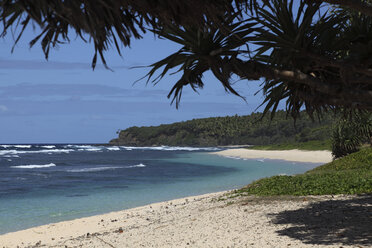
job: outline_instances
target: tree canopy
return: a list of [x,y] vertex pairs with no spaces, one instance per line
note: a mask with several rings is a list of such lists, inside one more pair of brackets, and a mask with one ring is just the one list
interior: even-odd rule
[[94,68],[98,55],[106,66],[104,51],[112,47],[121,53],[121,45],[129,46],[132,39],[142,39],[141,34],[148,31],[182,45],[180,50],[151,65],[147,77],[150,82],[155,83],[168,74],[177,71],[181,75],[169,94],[178,106],[183,87],[190,85],[194,90],[204,87],[203,74],[210,70],[228,92],[239,95],[233,88],[231,77],[234,75],[243,80],[253,80],[264,79],[262,86],[265,97],[264,104],[267,111],[275,112],[280,101],[286,101],[287,111],[296,117],[304,107],[310,115],[330,109],[363,110],[372,111],[372,3],[368,0],[211,0],[180,0],[176,1],[164,0],[39,0],[0,0],[0,19],[3,24],[3,37],[12,28],[18,27],[17,43],[25,28],[31,23],[39,25],[42,31],[30,43],[31,47],[39,41],[47,59],[51,47],[68,40],[72,30],[82,39],[86,41],[90,39],[94,43],[95,51],[92,64]]
[[296,126],[293,125],[293,121],[287,118],[285,111],[279,110],[273,119],[260,113],[254,113],[244,116],[239,116],[213,117],[159,125],[160,126],[138,127],[134,126],[118,132],[118,138],[111,140],[110,144],[115,145],[138,146],[158,146],[162,145],[173,146],[213,146],[236,145],[285,145],[289,144],[300,145],[309,144],[317,145],[316,150],[323,143],[329,150],[331,147],[330,143],[333,121],[333,114],[324,115],[322,122],[314,122],[306,115],[297,121]]

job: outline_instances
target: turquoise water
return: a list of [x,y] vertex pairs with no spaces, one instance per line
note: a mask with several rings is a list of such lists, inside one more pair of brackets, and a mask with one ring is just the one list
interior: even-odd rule
[[281,174],[298,174],[313,168],[318,164],[289,162],[272,160],[247,160],[223,157],[196,150],[170,150],[148,148],[138,149],[121,147],[117,149],[109,149],[102,147],[85,148],[73,147],[68,151],[62,146],[52,152],[44,152],[39,148],[31,148],[27,154],[24,149],[9,153],[9,148],[1,153],[0,170],[2,177],[0,181],[0,233],[4,233],[23,229],[35,226],[115,211],[172,199],[238,188],[260,178]]

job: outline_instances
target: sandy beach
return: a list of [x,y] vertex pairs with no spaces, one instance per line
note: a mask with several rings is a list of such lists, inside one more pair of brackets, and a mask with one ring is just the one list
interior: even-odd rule
[[37,227],[0,236],[0,247],[111,247],[286,247],[366,247],[372,244],[372,235],[370,223],[372,200],[372,196],[336,196],[267,198],[248,196],[243,196],[232,198],[226,197],[226,192],[221,192],[158,203],[132,209],[52,224]]
[[289,161],[300,162],[325,163],[332,162],[332,155],[330,151],[306,151],[294,149],[295,150],[257,150],[240,148],[238,149],[229,149],[217,152],[213,152],[212,154],[223,156],[244,158],[249,159],[276,159]]

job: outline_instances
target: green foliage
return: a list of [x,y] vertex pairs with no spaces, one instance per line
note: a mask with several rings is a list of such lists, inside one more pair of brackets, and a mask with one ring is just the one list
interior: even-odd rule
[[[345,16],[341,14],[328,15],[319,13],[320,3],[314,4],[307,3],[304,1],[298,1],[299,8],[293,8],[293,0],[289,1],[274,1],[269,2],[269,8],[259,8],[257,11],[257,19],[258,25],[264,27],[258,31],[257,39],[253,42],[259,46],[254,58],[258,61],[281,69],[290,70],[295,70],[307,73],[311,70],[315,78],[319,70],[313,70],[309,68],[315,67],[311,56],[304,54],[316,51],[319,53],[332,53],[340,40],[336,38],[346,20]],[[304,105],[309,113],[316,111],[322,111],[324,107],[328,107],[325,103],[330,99],[322,91],[315,92],[312,86],[300,83],[296,79],[272,78],[267,77],[263,89],[265,97],[264,103],[266,106],[265,110],[270,110],[275,111],[280,101],[285,99],[288,110],[294,115],[301,110]],[[327,70],[319,73],[327,74]]]
[[367,147],[369,148],[364,148],[360,150],[361,151],[349,155],[339,159],[334,160],[334,161],[318,167],[306,173],[321,172],[334,171],[349,170],[360,169],[371,170],[372,172],[372,147]]
[[151,127],[132,127],[121,131],[118,138],[111,141],[110,144],[125,145],[148,146],[156,145],[205,146],[232,145],[241,145],[246,144],[257,145],[278,144],[282,143],[318,141],[322,142],[328,140],[332,121],[331,116],[325,116],[321,122],[312,121],[309,117],[305,115],[294,123],[292,119],[287,119],[287,114],[283,111],[279,111],[272,121],[269,116],[265,116],[261,113],[256,113],[246,116],[217,117],[201,119],[196,119],[189,121]]
[[298,142],[279,144],[270,145],[256,146],[251,147],[248,149],[265,150],[290,150],[295,149],[304,150],[308,150],[312,151],[317,150],[331,150],[331,141],[329,140],[310,140],[312,141],[302,142]]
[[[202,74],[206,71],[210,69],[215,76],[220,80],[225,90],[239,96],[239,93],[234,90],[226,77],[225,73],[220,70],[220,65],[227,62],[220,57],[241,54],[244,51],[235,51],[246,44],[246,42],[250,39],[249,35],[253,30],[254,23],[246,22],[234,22],[236,15],[224,17],[227,19],[223,22],[224,29],[220,29],[221,26],[217,25],[214,21],[210,21],[203,27],[197,26],[185,27],[181,29],[176,25],[150,30],[154,33],[162,37],[182,45],[182,48],[175,53],[161,60],[150,65],[151,69],[145,77],[148,77],[148,82],[151,80],[155,85],[171,70],[177,68],[178,71],[183,73],[180,79],[176,82],[168,95],[168,98],[172,97],[172,104],[175,100],[177,108],[180,101],[183,87],[188,84],[195,90],[203,87]],[[161,71],[159,75],[154,78],[156,71]],[[210,54],[214,54],[211,59]]]
[[363,112],[359,113],[354,113],[351,118],[341,118],[337,123],[333,129],[332,136],[332,152],[335,158],[338,158],[354,152],[358,151],[360,147],[363,143],[370,143],[372,136],[372,114],[369,112]]
[[341,171],[332,173],[316,174],[307,174],[295,176],[278,176],[262,179],[249,185],[245,188],[236,192],[239,193],[245,192],[246,193],[260,195],[314,195],[337,194],[349,194],[372,193],[372,171],[356,170],[358,171]]
[[303,174],[291,176],[275,176],[258,180],[241,189],[234,193],[241,194],[267,195],[314,195],[337,194],[349,194],[372,193],[372,148],[367,148],[360,151],[316,168]]
[[[181,26],[176,23],[151,30],[156,34],[179,44],[182,49],[149,66],[148,80],[152,80],[156,85],[165,75],[180,72],[180,78],[174,85],[169,95],[178,104],[181,98],[183,87],[189,86],[193,89],[202,88],[205,82],[202,75],[210,70],[227,91],[239,96],[232,86],[232,74],[242,79],[255,80],[264,79],[262,90],[264,94],[264,112],[275,113],[280,103],[285,100],[287,110],[295,119],[304,108],[309,115],[323,113],[331,108],[342,109],[371,109],[372,103],[370,82],[372,78],[370,57],[372,52],[371,40],[372,34],[372,17],[356,12],[349,8],[325,5],[321,1],[289,0],[253,1],[248,15],[227,15],[218,19],[208,19],[196,26]],[[332,8],[332,11],[324,11],[325,8]]]

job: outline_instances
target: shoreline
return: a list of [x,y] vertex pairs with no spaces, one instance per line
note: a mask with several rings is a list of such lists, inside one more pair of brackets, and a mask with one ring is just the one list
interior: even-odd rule
[[[211,200],[223,196],[232,191],[231,189],[226,191],[223,191],[174,199],[167,201],[157,202],[137,207],[86,217],[42,225],[8,233],[0,234],[0,248],[23,247],[35,247],[42,245],[54,246],[59,247],[58,243],[77,238],[86,236],[88,237],[101,232],[105,232],[109,229],[113,229],[113,231],[119,233],[123,223],[119,220],[137,216],[141,213],[150,213],[155,210],[166,209],[170,206],[176,207],[178,205],[190,204],[208,199]],[[123,221],[128,224],[126,220]]]
[[290,161],[294,162],[317,163],[327,163],[332,161],[332,153],[329,151],[307,151],[295,149],[291,150],[256,150],[250,149],[238,148],[236,149],[229,149],[221,151],[216,152],[212,152],[209,154],[213,154],[225,157],[236,157],[246,159],[270,159]]
[[[264,248],[273,247],[324,247],[353,247],[359,243],[351,244],[343,238],[343,230],[351,223],[345,223],[346,227],[340,225],[339,220],[345,218],[344,203],[357,204],[359,208],[369,200],[368,196],[347,196],[343,195],[331,196],[266,197],[242,196],[231,198],[225,194],[231,191],[220,192],[182,198],[115,212],[40,226],[20,231],[0,235],[0,247],[12,248],[17,247],[128,247],[256,247]],[[362,234],[368,236],[369,219],[356,214],[358,226],[346,235],[358,237]],[[302,223],[303,219],[310,230],[307,237]],[[316,234],[317,238],[312,240],[312,231],[322,231]],[[327,214],[330,206],[332,210],[332,219]],[[327,245],[320,240],[322,232]],[[356,215],[352,210],[345,214]],[[334,228],[334,232],[329,232],[330,228]],[[313,210],[313,205],[318,206]]]

